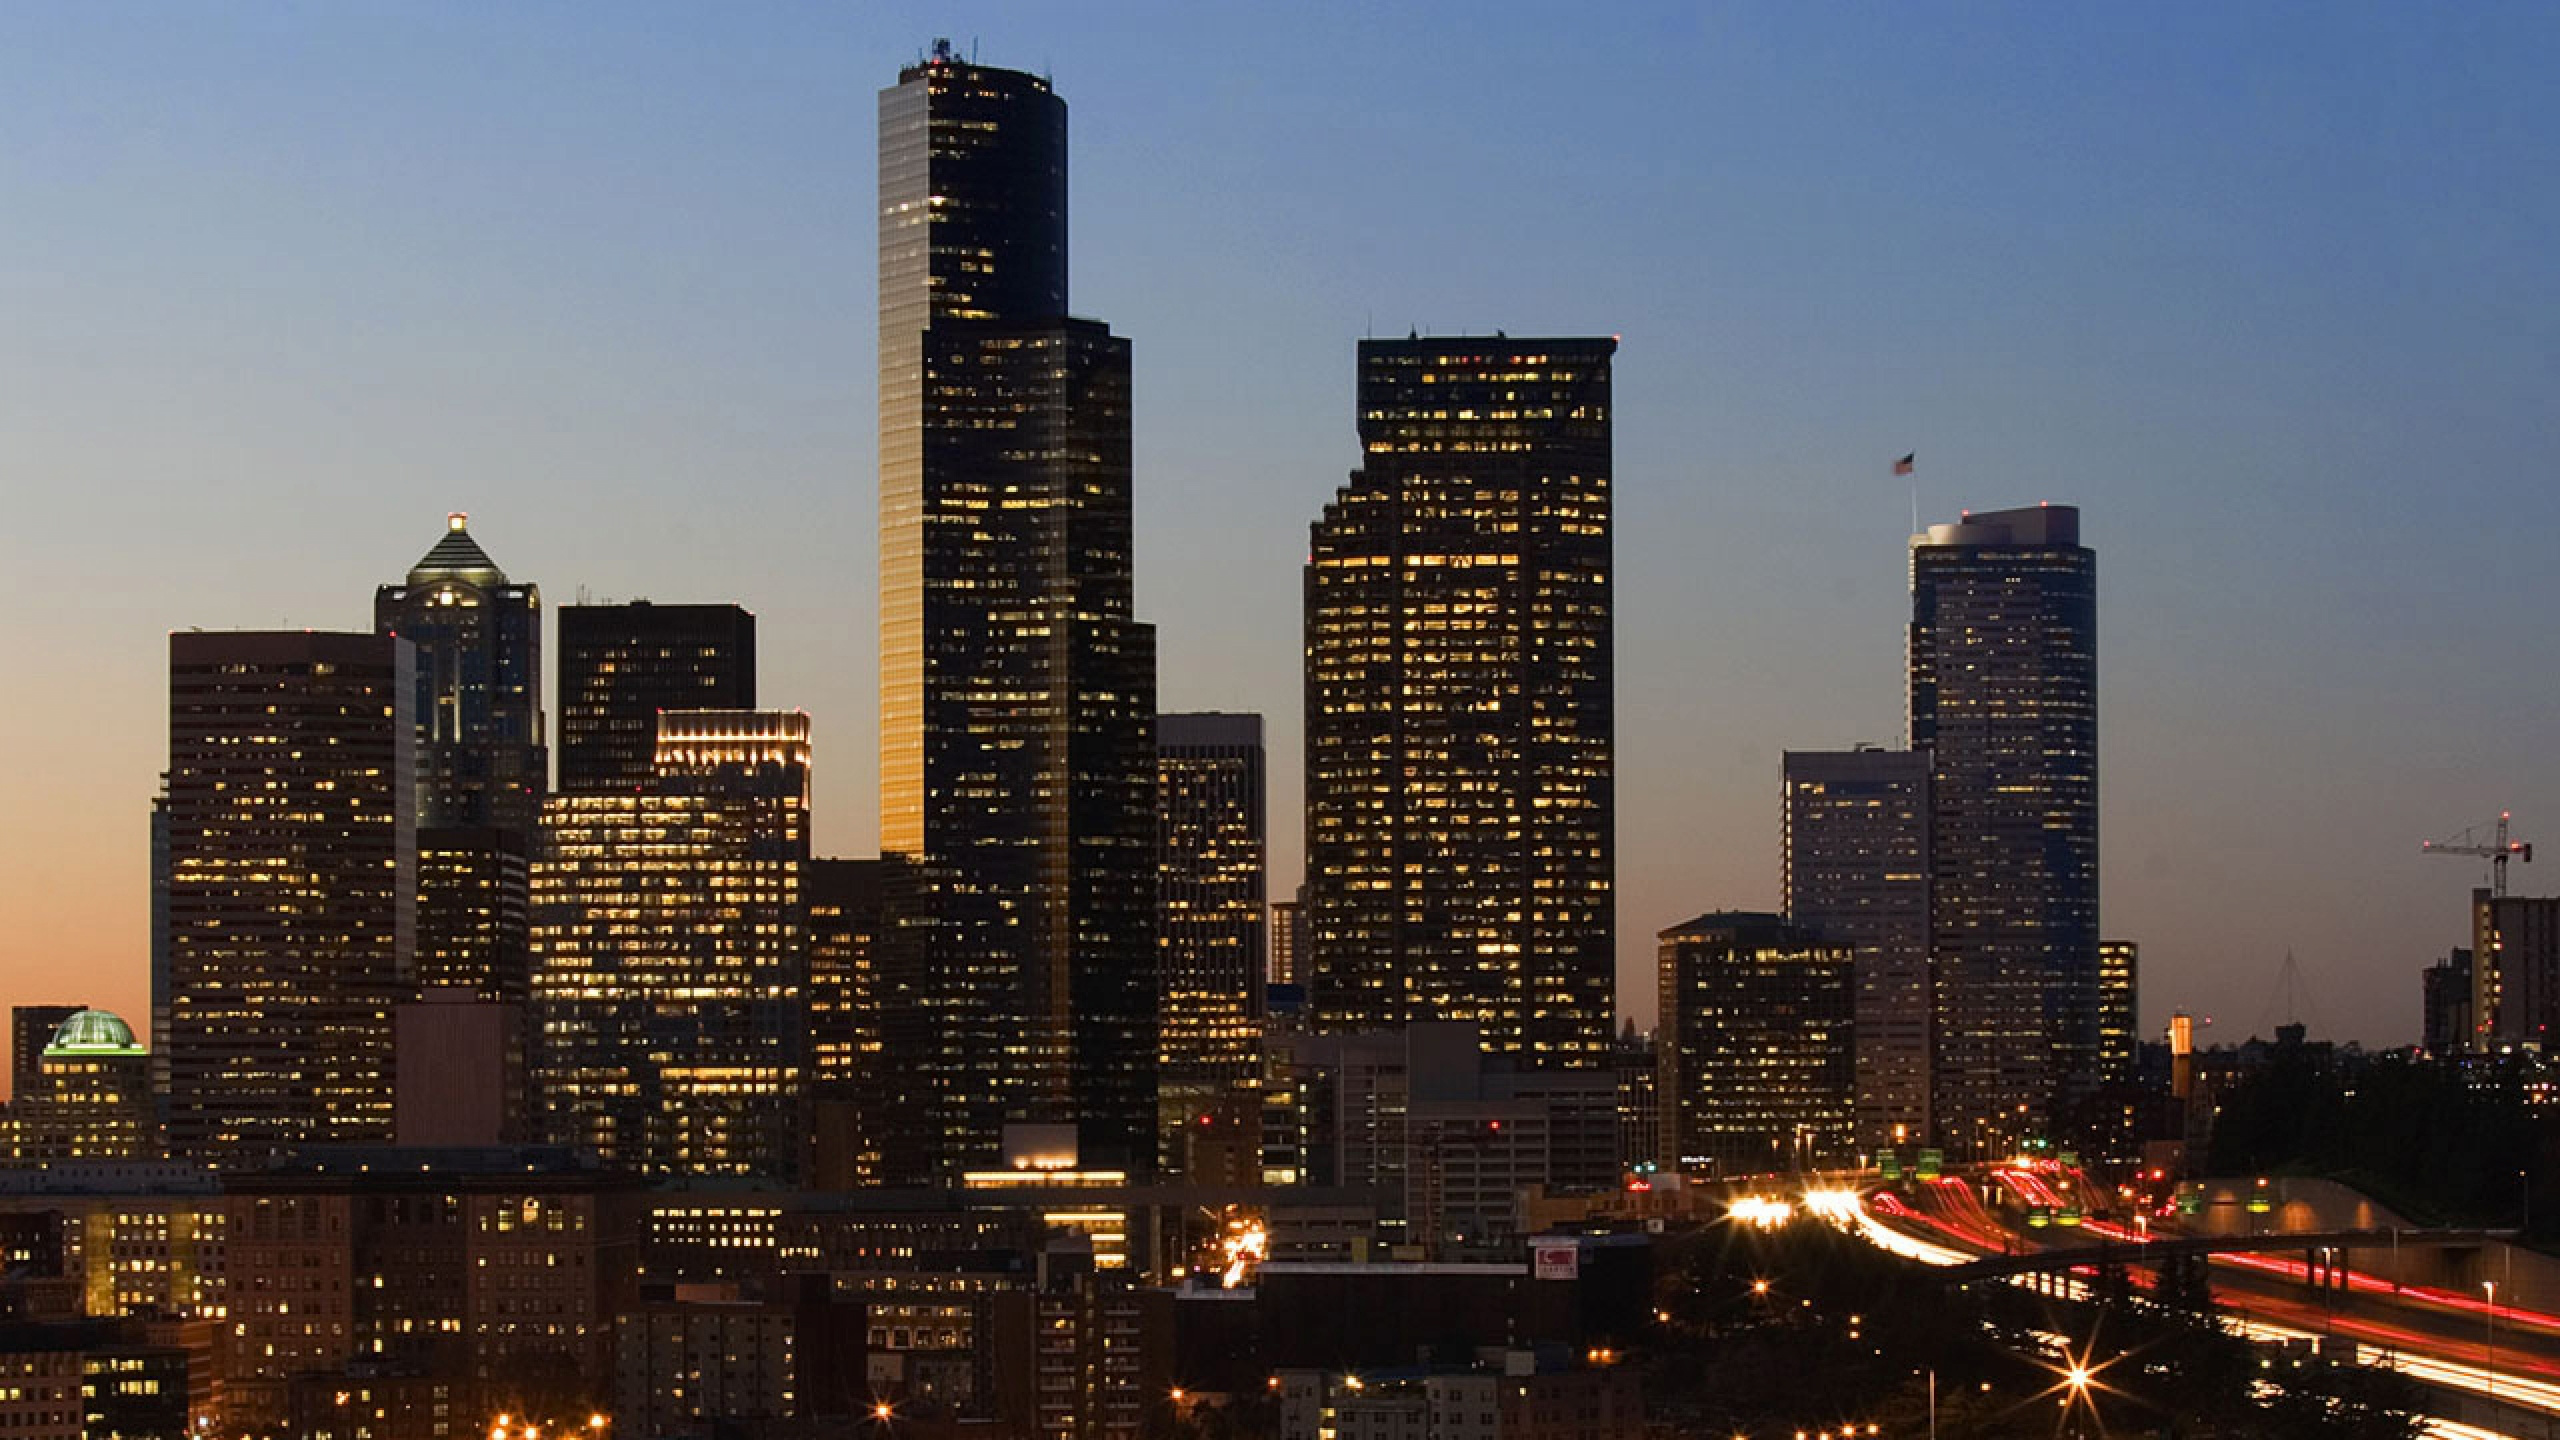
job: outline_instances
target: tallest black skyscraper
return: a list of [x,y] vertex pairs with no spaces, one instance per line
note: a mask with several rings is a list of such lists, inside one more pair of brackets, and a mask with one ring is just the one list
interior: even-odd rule
[[914,921],[894,948],[902,1023],[889,1042],[891,1064],[915,1083],[910,1167],[946,1174],[991,1159],[1005,1122],[1073,1123],[1087,1162],[1145,1167],[1154,1153],[1154,631],[1131,617],[1130,355],[1126,340],[1067,314],[1066,107],[1042,77],[967,63],[941,42],[880,96],[881,848],[915,879]]

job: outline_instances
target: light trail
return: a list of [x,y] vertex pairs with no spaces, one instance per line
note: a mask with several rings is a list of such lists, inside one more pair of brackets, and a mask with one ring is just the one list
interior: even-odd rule
[[[2560,1384],[2412,1351],[2408,1345],[2447,1342],[2339,1316],[2324,1316],[2322,1324],[2357,1337],[2353,1350],[2356,1363],[2380,1366],[2424,1383],[2474,1394],[2548,1414],[2560,1414]],[[1862,1199],[1843,1216],[1860,1237],[1886,1252],[1934,1266],[1947,1267],[1968,1263],[1979,1256],[1910,1236],[1879,1221]],[[2262,1297],[2236,1295],[2224,1297],[2229,1308],[2222,1317],[2235,1333],[2254,1341],[2279,1344],[2313,1344],[2322,1338],[2319,1332],[2240,1313],[2243,1306],[2264,1310],[2276,1306]],[[2509,1440],[2503,1433],[2444,1421],[2430,1421],[2425,1433],[2448,1440]],[[2068,1293],[2085,1295],[2087,1286],[2069,1280]],[[1909,1219],[1931,1222],[1894,1202]],[[2012,1284],[2030,1283],[2032,1276],[2010,1276]]]

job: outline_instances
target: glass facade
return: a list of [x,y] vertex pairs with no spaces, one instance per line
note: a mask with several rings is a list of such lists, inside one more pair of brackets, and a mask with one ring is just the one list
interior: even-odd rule
[[609,1164],[644,1174],[796,1176],[803,1154],[802,1108],[807,1062],[804,1005],[807,958],[802,883],[808,859],[809,723],[800,712],[708,711],[662,715],[654,779],[633,794],[555,796],[545,808],[546,843],[532,873],[537,1086],[550,1142],[593,1149]]
[[1006,1122],[1074,1122],[1089,1161],[1145,1168],[1156,1154],[1154,631],[1131,617],[1130,351],[1101,324],[1066,318],[1066,107],[1041,78],[962,62],[940,47],[880,97],[881,846],[916,875],[919,919],[892,938],[887,977],[915,1002],[886,1038],[893,1067],[923,1077],[914,1155],[945,1178],[993,1161]]
[[661,605],[640,601],[627,604],[563,606],[559,619],[560,791],[564,793],[624,793],[653,780],[659,711],[752,709],[757,705],[756,616],[735,604]]
[[1936,987],[1933,1117],[1940,1143],[1954,1156],[2006,1155],[2022,1139],[2050,1134],[2057,1115],[2095,1087],[2099,1061],[2099,885],[2094,553],[2080,544],[2077,508],[2045,507],[1973,514],[1913,537],[1910,558],[1914,610],[1909,637],[1910,741],[1931,756],[1931,941]]
[[1840,1160],[1851,1153],[1853,1073],[1851,1049],[1853,950],[1766,914],[1710,914],[1660,933],[1658,1065],[1664,1169],[1732,1174],[1804,1169]]
[[1160,1099],[1165,1165],[1180,1168],[1184,1134],[1220,1111],[1224,1096],[1258,1079],[1266,923],[1265,759],[1259,714],[1166,714],[1157,721],[1159,851]]
[[1610,340],[1492,338],[1361,342],[1358,393],[1363,462],[1314,526],[1305,578],[1306,912],[1314,1021],[1326,1029],[1391,1028],[1425,1018],[1476,1022],[1485,1047],[1539,1067],[1606,1067],[1614,1015],[1614,854]]

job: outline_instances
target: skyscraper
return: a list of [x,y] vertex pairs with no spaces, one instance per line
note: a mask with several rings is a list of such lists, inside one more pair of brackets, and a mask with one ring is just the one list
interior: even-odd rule
[[391,1008],[412,986],[416,886],[414,648],[399,637],[320,633],[184,633],[171,635],[170,755],[163,818],[170,1048],[169,1143],[178,1156],[249,1165],[301,1144],[387,1140],[391,1134]]
[[560,790],[565,793],[625,792],[651,781],[660,710],[752,710],[758,701],[755,615],[734,604],[661,605],[638,601],[625,604],[566,606],[559,613]]
[[920,1000],[912,1063],[925,1078],[932,1166],[946,1175],[993,1157],[1007,1121],[1074,1122],[1088,1163],[1145,1167],[1155,1154],[1155,980],[1154,635],[1131,617],[1129,346],[1097,322],[1067,318],[1066,107],[1042,78],[960,61],[940,42],[880,97],[881,842],[884,854],[914,864],[926,913],[900,969]]
[[419,823],[422,827],[491,826],[527,835],[536,826],[547,783],[547,753],[541,706],[541,602],[538,586],[513,583],[467,532],[465,514],[449,514],[446,531],[399,584],[380,586],[374,599],[375,630],[411,641],[417,652],[414,707],[419,734]]
[[1852,1021],[1852,949],[1765,914],[1717,912],[1659,933],[1659,1095],[1662,1166],[1667,1170],[1713,1168],[1721,1174],[1808,1168],[1851,1152],[1853,1070],[1847,1032]]
[[646,1174],[741,1174],[786,1179],[796,1175],[803,1151],[805,918],[801,887],[808,856],[809,721],[801,712],[672,711],[661,714],[653,777],[631,793],[557,794],[545,807],[546,844],[533,870],[537,1087],[550,1140],[596,1150],[608,1163]]
[[1606,1067],[1613,1023],[1614,849],[1611,513],[1611,340],[1492,337],[1361,342],[1358,397],[1363,461],[1314,526],[1305,580],[1306,904],[1315,1023],[1329,1029],[1389,1028],[1425,1018],[1476,1022],[1485,1047],[1538,1067]]
[[409,641],[416,649],[414,708],[418,732],[418,829],[417,978],[422,987],[463,986],[483,1000],[523,1001],[528,984],[527,859],[548,785],[548,753],[541,706],[542,609],[538,586],[512,582],[467,532],[465,514],[453,513],[443,534],[399,584],[380,586],[374,598],[375,631]]
[[1266,946],[1266,852],[1264,752],[1259,714],[1192,713],[1159,716],[1156,733],[1160,827],[1160,1103],[1168,1164],[1179,1164],[1179,1128],[1257,1074]]
[[2003,1153],[2019,1139],[2047,1133],[2058,1112],[2097,1083],[2099,1027],[2099,905],[2095,557],[2080,541],[2077,508],[2044,506],[1966,515],[1960,523],[1935,525],[1910,541],[1913,618],[1909,635],[1909,741],[1931,755],[1931,943],[1936,974],[1934,1121],[1942,1145],[1964,1156]]
[[1783,887],[1787,919],[1832,942],[1854,946],[1856,1127],[1859,1144],[1868,1147],[1929,1144],[1932,985],[1929,957],[1929,756],[1869,747],[1843,752],[1785,752],[1784,759]]
[[2131,1086],[2137,1082],[2140,1042],[2138,1019],[2139,945],[2135,942],[2118,940],[2100,943],[2099,1022],[2099,1046],[2096,1079],[2101,1086]]

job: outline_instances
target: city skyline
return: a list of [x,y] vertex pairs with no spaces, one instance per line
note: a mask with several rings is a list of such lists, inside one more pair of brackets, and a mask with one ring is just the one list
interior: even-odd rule
[[[169,630],[364,627],[366,599],[451,509],[559,610],[580,593],[742,605],[763,617],[770,695],[815,717],[819,854],[875,854],[869,379],[869,82],[942,32],[977,36],[986,62],[1053,72],[1077,105],[1077,305],[1135,340],[1138,612],[1164,623],[1160,705],[1272,716],[1273,896],[1298,878],[1295,585],[1306,525],[1352,463],[1347,364],[1361,334],[1619,331],[1620,1006],[1644,1014],[1652,934],[1690,913],[1777,907],[1779,751],[1899,743],[1906,489],[1887,466],[1916,448],[1924,511],[2077,502],[2104,543],[2106,933],[2143,943],[2145,1030],[2178,1005],[2221,1018],[2208,1041],[2265,1029],[2284,952],[2300,954],[2325,1032],[2384,1043],[2416,1038],[2420,966],[2467,938],[2470,871],[2415,850],[2511,807],[2526,838],[2560,821],[2559,720],[2533,683],[2560,586],[2537,562],[2560,513],[2529,477],[2550,453],[2548,319],[2514,307],[2547,288],[2549,120],[2524,108],[2552,27],[2367,13],[2311,34],[2262,16],[2017,20],[2008,32],[1880,21],[1856,37],[1756,11],[1699,22],[1638,15],[1621,52],[1511,14],[1479,36],[1340,16],[1306,34],[889,16],[874,24],[794,10],[709,36],[680,19],[599,37],[530,17],[295,17],[183,17],[147,35],[107,17],[12,15],[0,111],[37,142],[0,170],[0,283],[26,324],[0,355],[15,526],[9,598],[59,613],[10,637],[12,674],[60,703],[11,707],[8,813],[49,817],[42,838],[5,841],[8,998],[147,1014],[147,821]],[[1499,96],[1538,79],[1592,101],[1544,137]],[[1150,61],[1207,43],[1257,56],[1221,76],[1168,75]],[[1472,196],[1499,213],[1452,250],[1444,219]],[[1264,323],[1247,345],[1213,307],[1224,294]],[[740,163],[768,135],[789,161]]]

